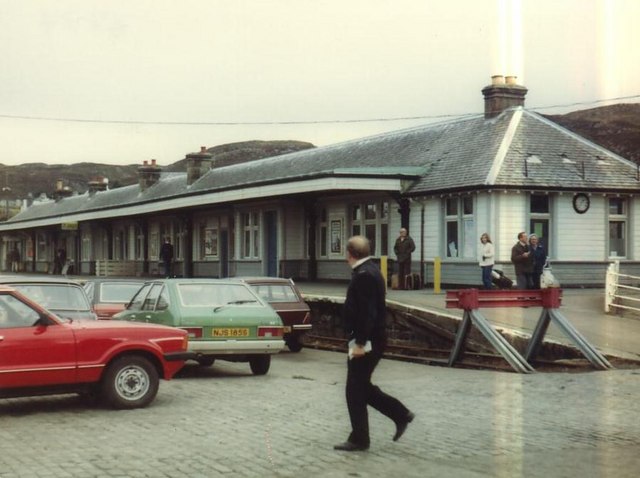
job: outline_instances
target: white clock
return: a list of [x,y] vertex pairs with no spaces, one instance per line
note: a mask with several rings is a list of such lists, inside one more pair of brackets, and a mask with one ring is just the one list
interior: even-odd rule
[[590,200],[588,195],[583,193],[579,193],[573,196],[573,207],[576,212],[580,214],[586,213],[590,206]]

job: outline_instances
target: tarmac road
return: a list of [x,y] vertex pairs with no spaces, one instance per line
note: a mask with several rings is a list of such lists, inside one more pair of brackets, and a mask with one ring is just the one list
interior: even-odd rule
[[373,381],[405,402],[417,417],[399,442],[391,442],[395,426],[372,409],[370,414],[372,447],[368,452],[334,452],[333,445],[346,439],[349,429],[344,393],[345,356],[341,353],[305,349],[297,354],[284,352],[275,357],[267,376],[252,376],[247,365],[218,361],[211,369],[188,365],[175,380],[162,383],[156,402],[144,410],[116,411],[85,404],[76,395],[0,400],[0,477],[362,477],[598,477],[635,478],[640,468],[640,370],[620,370],[574,374],[524,374],[443,368],[383,359]]

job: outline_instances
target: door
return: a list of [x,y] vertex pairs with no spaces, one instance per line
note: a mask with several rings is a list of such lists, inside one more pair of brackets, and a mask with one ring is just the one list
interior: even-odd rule
[[266,256],[266,276],[277,277],[278,275],[278,265],[277,244],[278,240],[277,231],[277,211],[269,211],[265,213],[265,238],[266,242],[265,246]]

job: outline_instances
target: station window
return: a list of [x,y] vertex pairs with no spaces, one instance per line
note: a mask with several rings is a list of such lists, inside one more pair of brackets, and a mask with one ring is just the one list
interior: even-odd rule
[[532,194],[530,197],[530,205],[529,210],[530,214],[529,229],[529,234],[535,234],[538,238],[540,243],[543,247],[547,255],[551,255],[550,230],[551,212],[550,200],[549,196],[545,194]]
[[242,240],[242,256],[245,258],[259,258],[259,214],[256,212],[242,213],[243,242]]
[[627,241],[627,228],[628,204],[626,198],[609,198],[608,218],[609,230],[609,257],[615,257],[617,258],[626,257]]
[[370,201],[365,203],[355,204],[351,205],[350,221],[351,219],[351,235],[363,235],[369,239],[371,247],[371,254],[378,256],[388,255],[389,213],[389,202]]
[[475,240],[476,233],[475,229],[474,208],[473,196],[466,196],[462,197],[447,198],[444,204],[446,257],[450,257],[475,258],[476,243]]

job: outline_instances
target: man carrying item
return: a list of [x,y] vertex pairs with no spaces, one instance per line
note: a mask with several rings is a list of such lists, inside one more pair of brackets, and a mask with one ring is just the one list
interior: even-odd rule
[[368,450],[370,443],[367,405],[371,406],[395,422],[396,430],[393,440],[397,442],[415,416],[399,400],[383,392],[376,386],[371,383],[371,377],[386,348],[386,322],[385,283],[379,269],[370,258],[370,247],[368,239],[362,236],[352,236],[347,243],[347,261],[353,270],[344,305],[343,313],[344,327],[349,339],[349,348],[346,390],[346,398],[352,430],[346,442],[334,446],[335,450],[350,451]]
[[518,235],[518,242],[513,246],[511,254],[511,261],[514,265],[515,269],[517,289],[531,289],[533,286],[532,281],[533,265],[533,261],[527,241],[527,234],[521,231]]
[[397,257],[398,267],[398,288],[402,290],[406,289],[406,284],[407,276],[411,274],[411,255],[415,248],[415,244],[412,238],[409,236],[406,228],[401,228],[399,232],[399,236],[396,240],[394,247],[394,251]]

